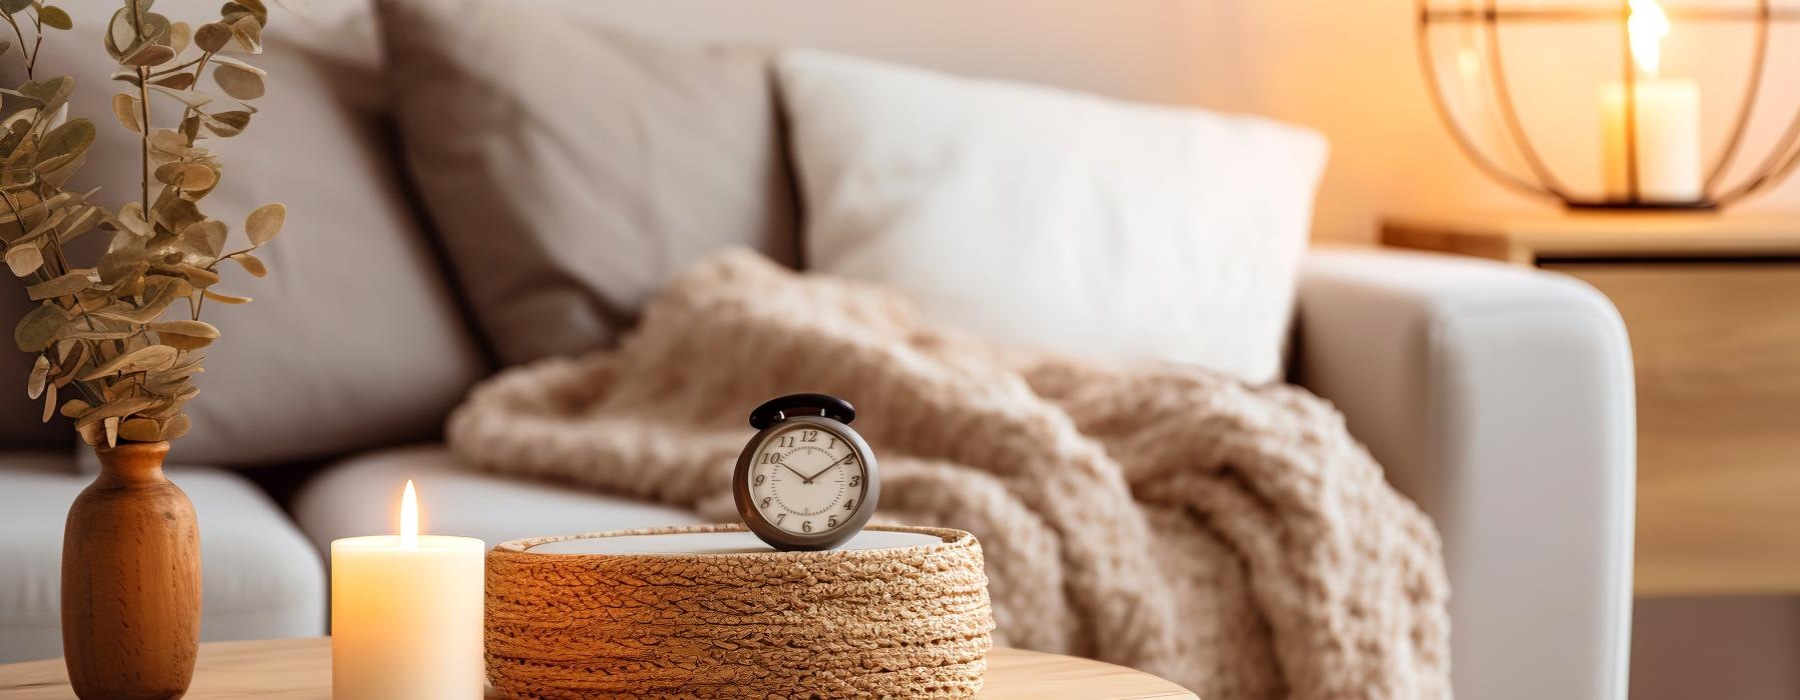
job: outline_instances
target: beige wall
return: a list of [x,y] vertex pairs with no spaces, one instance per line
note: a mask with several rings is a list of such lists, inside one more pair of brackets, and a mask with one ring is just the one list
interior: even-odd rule
[[[1415,53],[1412,0],[840,0],[757,0],[621,0],[589,4],[591,13],[653,33],[687,37],[732,38],[842,50],[961,72],[1054,84],[1126,98],[1256,112],[1312,126],[1328,135],[1334,150],[1318,205],[1317,237],[1338,240],[1371,240],[1383,212],[1553,212],[1557,208],[1518,196],[1485,179],[1457,150],[1430,108]],[[1597,112],[1593,85],[1579,84],[1560,91],[1544,86],[1522,88],[1521,98],[1539,105],[1530,114],[1547,143],[1581,179],[1598,178]],[[1680,30],[1668,43],[1672,70],[1713,64],[1728,87],[1709,97],[1706,115],[1715,125],[1728,122],[1731,100],[1720,98],[1736,88],[1744,36]],[[1515,35],[1529,68],[1551,74],[1616,52],[1616,45],[1600,46],[1588,34]],[[1779,131],[1780,109],[1800,104],[1800,90],[1776,90],[1768,120],[1758,122],[1758,133],[1769,138]],[[1792,183],[1748,208],[1800,210],[1800,184]],[[1798,50],[1775,55],[1778,64],[1794,65]],[[1800,32],[1776,37],[1800,45]],[[1723,5],[1749,0],[1709,0]]]

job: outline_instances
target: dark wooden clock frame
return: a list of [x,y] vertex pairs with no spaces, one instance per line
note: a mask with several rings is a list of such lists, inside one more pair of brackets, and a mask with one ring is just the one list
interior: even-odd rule
[[[771,422],[751,439],[737,461],[733,479],[733,495],[739,515],[750,531],[774,548],[786,551],[815,551],[835,548],[857,534],[872,516],[878,505],[880,485],[877,462],[872,451],[864,440],[844,423],[822,415],[783,415]],[[843,524],[837,528],[816,534],[798,534],[785,531],[765,519],[755,506],[750,486],[750,474],[756,458],[768,440],[801,424],[825,431],[847,443],[862,465],[864,474],[858,507]],[[791,411],[826,412],[823,408],[795,408]]]

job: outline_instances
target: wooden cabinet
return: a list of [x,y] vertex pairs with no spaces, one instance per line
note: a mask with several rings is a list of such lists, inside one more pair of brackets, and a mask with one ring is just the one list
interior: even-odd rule
[[1582,279],[1608,296],[1619,310],[1630,334],[1637,380],[1639,450],[1635,581],[1639,595],[1696,595],[1800,592],[1800,219],[1613,214],[1506,221],[1389,221],[1382,238],[1389,245],[1468,254],[1536,266]]

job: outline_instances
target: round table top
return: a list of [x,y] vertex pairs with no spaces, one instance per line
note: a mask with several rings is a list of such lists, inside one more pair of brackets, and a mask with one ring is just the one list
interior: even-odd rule
[[[208,700],[251,697],[287,700],[330,700],[330,645],[328,637],[278,640],[210,643],[201,645],[195,678],[186,700]],[[998,647],[991,652],[985,686],[979,696],[982,700],[1072,698],[1087,700],[1196,699],[1192,693],[1156,676],[1115,665],[1079,658]],[[67,684],[65,667],[60,659],[0,665],[0,695],[13,700],[65,699],[75,697]]]

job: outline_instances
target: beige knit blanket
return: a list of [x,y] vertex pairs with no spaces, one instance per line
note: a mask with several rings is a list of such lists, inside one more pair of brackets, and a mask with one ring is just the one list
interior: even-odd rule
[[697,266],[650,304],[639,329],[619,349],[508,370],[477,389],[449,421],[449,444],[465,462],[487,470],[548,478],[689,508],[723,521],[737,520],[728,491],[735,458],[753,432],[745,423],[748,410],[772,396],[819,391],[847,398],[859,408],[855,426],[881,458],[881,520],[964,529],[977,534],[986,553],[1000,644],[1092,657],[1145,670],[1184,684],[1205,698],[1434,698],[1450,696],[1446,575],[1429,518],[1387,484],[1379,466],[1347,432],[1341,415],[1328,403],[1292,386],[1251,387],[1203,369],[1163,365],[1115,366],[1000,348],[927,323],[887,291],[840,280],[794,274],[743,251]]

